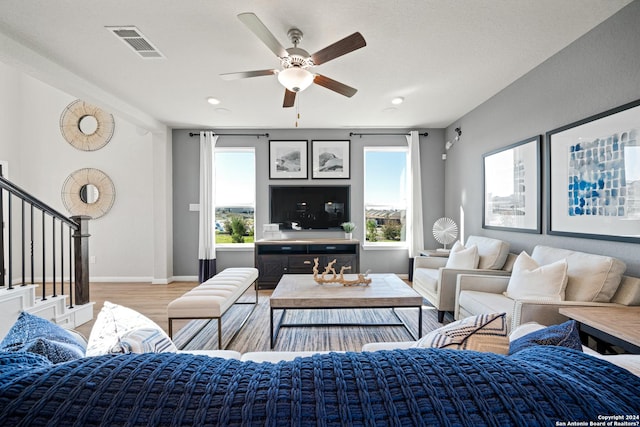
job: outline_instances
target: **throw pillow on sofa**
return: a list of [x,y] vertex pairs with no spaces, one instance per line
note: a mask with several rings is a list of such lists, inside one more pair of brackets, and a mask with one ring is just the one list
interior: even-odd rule
[[454,350],[471,350],[483,352],[491,352],[501,354],[507,354],[509,349],[509,341],[507,333],[507,328],[506,313],[493,313],[474,316],[459,320],[437,329],[427,334],[415,343],[414,347],[449,349]]
[[452,248],[447,261],[446,268],[461,269],[476,269],[479,261],[478,249],[476,245],[472,245],[467,248],[458,241],[457,241]]
[[515,299],[528,300],[563,301],[565,298],[565,290],[567,283],[567,265],[566,260],[562,260],[549,264],[541,266],[524,251],[516,258],[505,295],[510,298]]
[[[90,334],[86,352],[86,356],[94,356],[112,353],[125,353],[134,352],[133,349],[145,348],[143,344],[133,344],[134,340],[140,343],[149,337],[148,333],[140,332],[137,337],[129,334],[133,331],[138,331],[144,329],[157,332],[152,339],[159,340],[154,346],[166,352],[176,352],[177,348],[163,330],[156,323],[132,309],[106,301],[98,316]],[[123,338],[128,340],[123,346]]]
[[85,353],[85,344],[76,335],[46,319],[23,311],[0,344],[0,351],[7,352],[28,352],[44,356],[53,363],[60,363],[81,358]]

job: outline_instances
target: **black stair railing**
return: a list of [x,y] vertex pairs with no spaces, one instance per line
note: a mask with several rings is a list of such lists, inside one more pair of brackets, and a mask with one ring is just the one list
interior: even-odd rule
[[[6,179],[0,176],[0,220],[2,224],[0,235],[0,289],[12,290],[16,286],[23,286],[36,283],[36,268],[41,267],[41,300],[67,295],[70,308],[77,304],[89,303],[88,223],[90,216],[77,216],[67,217]],[[41,253],[41,260],[36,260],[37,250]],[[39,223],[41,230],[36,230]],[[20,272],[14,271],[20,267]],[[47,274],[51,275],[47,281]],[[65,281],[68,285],[65,290]]]

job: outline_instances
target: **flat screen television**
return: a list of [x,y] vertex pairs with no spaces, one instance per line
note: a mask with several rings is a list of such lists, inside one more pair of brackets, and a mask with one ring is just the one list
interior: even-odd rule
[[350,221],[350,186],[281,186],[271,185],[270,190],[270,222],[280,224],[280,230],[305,230],[328,229],[338,229],[342,223]]

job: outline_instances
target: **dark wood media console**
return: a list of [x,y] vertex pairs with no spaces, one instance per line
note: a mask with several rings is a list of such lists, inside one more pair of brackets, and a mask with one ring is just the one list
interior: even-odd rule
[[323,271],[328,262],[336,259],[335,269],[339,273],[341,266],[350,266],[346,273],[359,273],[359,240],[333,239],[318,239],[316,240],[291,240],[259,241],[255,242],[255,265],[259,272],[258,285],[260,289],[273,289],[280,280],[283,274],[313,274],[314,258],[319,258],[319,272]]

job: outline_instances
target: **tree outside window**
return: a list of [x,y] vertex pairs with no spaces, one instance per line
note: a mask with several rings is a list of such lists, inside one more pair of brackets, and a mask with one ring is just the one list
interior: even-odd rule
[[405,242],[406,227],[407,189],[407,163],[408,151],[406,147],[364,147],[364,203],[366,232],[365,239],[368,244],[388,244]]
[[214,157],[216,174],[215,179],[215,221],[216,245],[247,243],[254,243],[255,183],[255,152],[253,148],[216,148]]

